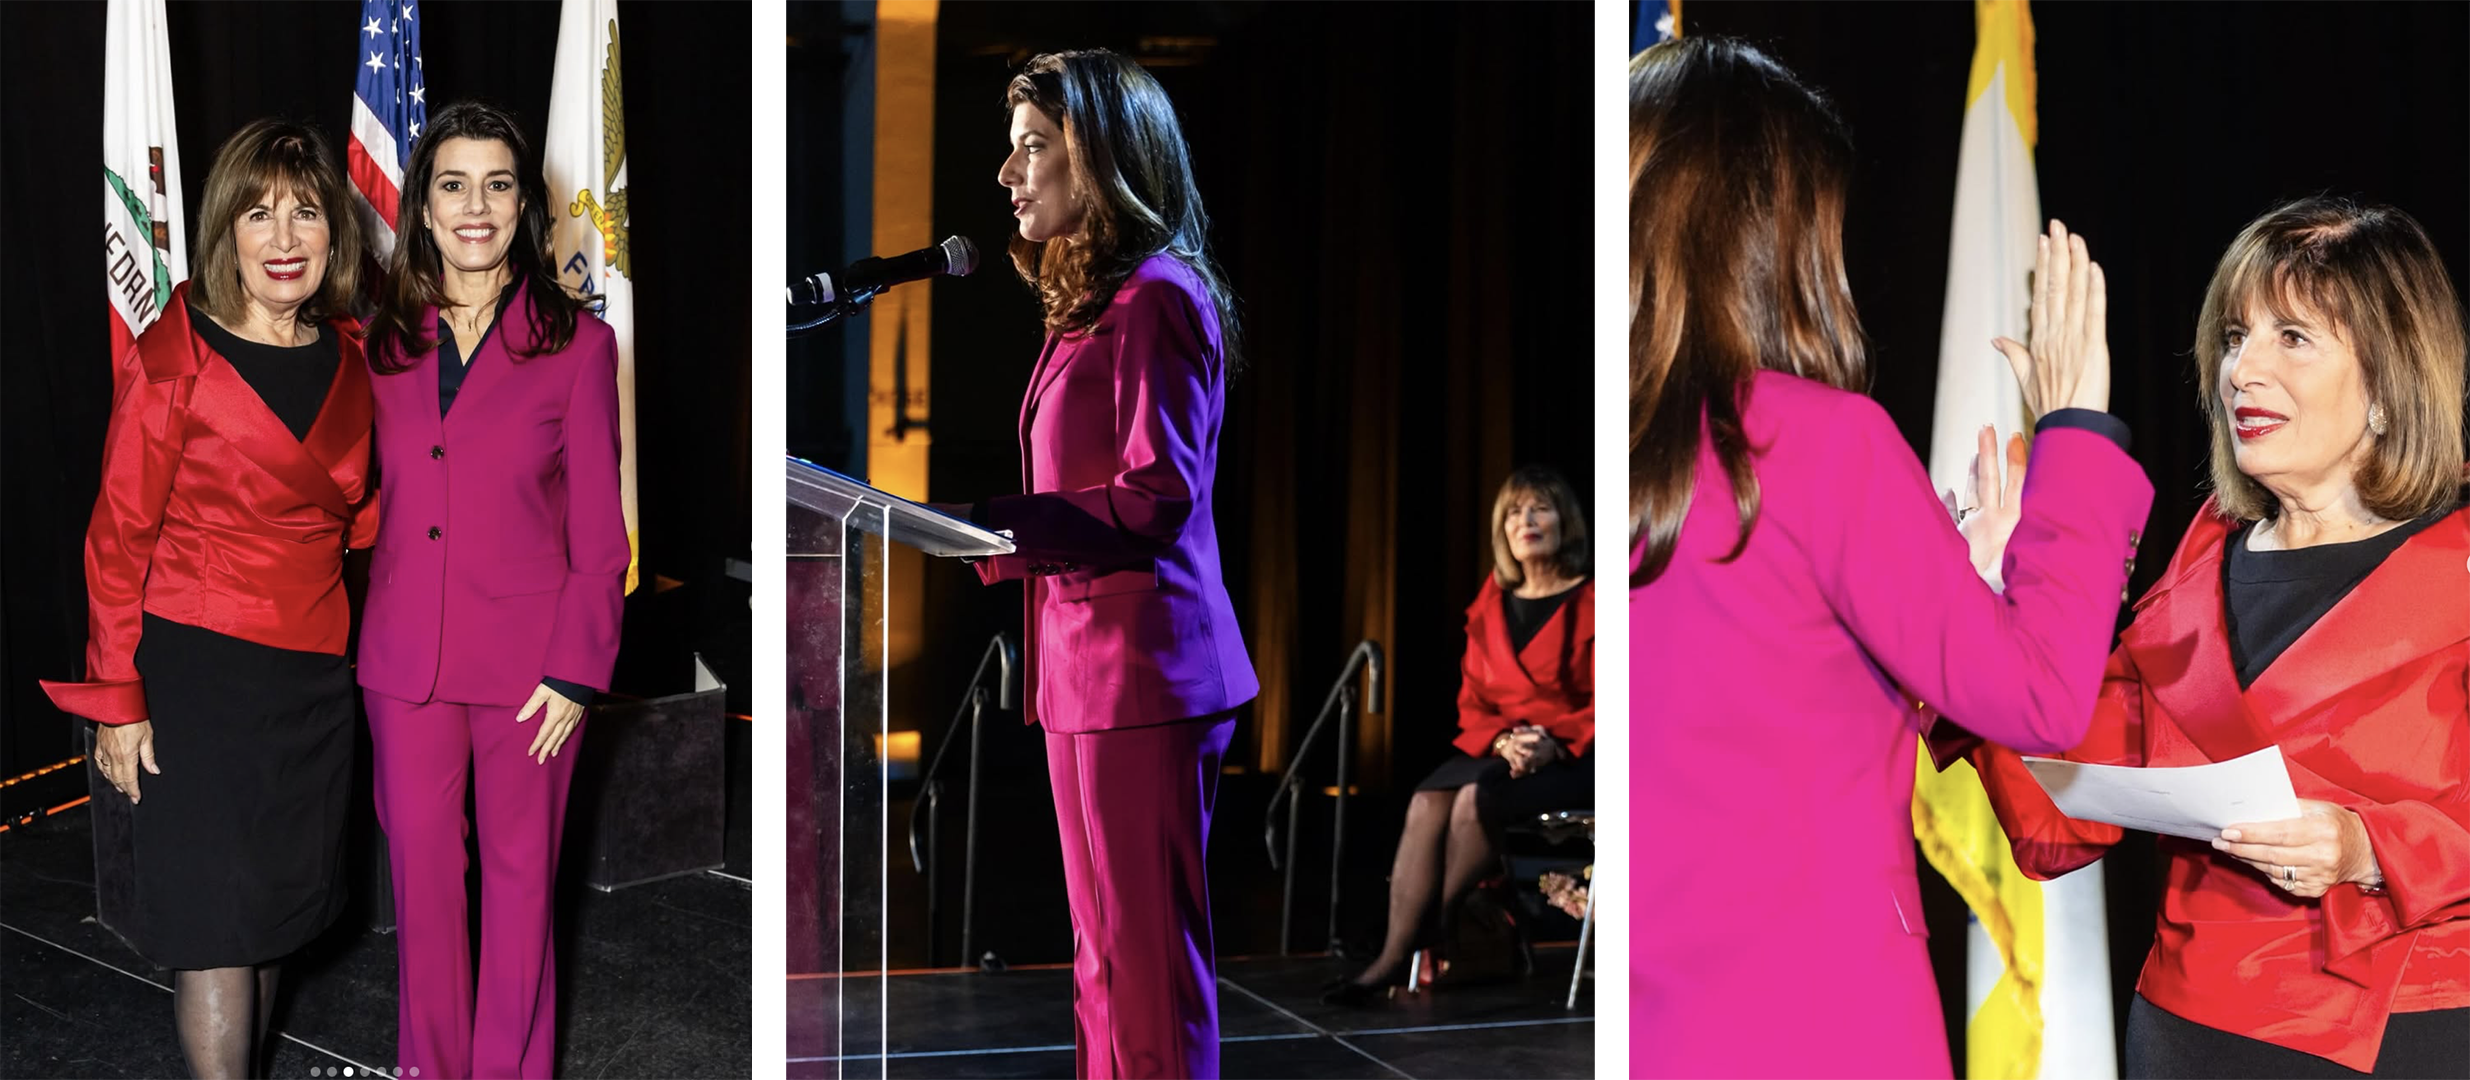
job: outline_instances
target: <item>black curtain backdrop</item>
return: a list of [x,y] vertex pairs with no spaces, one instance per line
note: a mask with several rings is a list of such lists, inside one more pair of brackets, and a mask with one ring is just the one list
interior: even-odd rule
[[[745,584],[728,578],[724,560],[749,558],[749,342],[742,268],[754,231],[746,173],[749,9],[741,4],[620,4],[635,260],[641,587],[630,599],[616,690],[663,694],[688,688],[688,650],[701,651],[733,686],[734,711],[743,712],[749,650]],[[85,629],[81,537],[96,494],[110,392],[101,257],[91,241],[101,129],[104,4],[11,4],[0,17],[0,100],[7,116],[0,128],[0,301],[11,334],[0,376],[0,504],[7,512],[0,552],[0,709],[0,775],[13,776],[76,753],[76,725],[50,706],[35,680],[80,676]],[[169,39],[185,197],[198,205],[215,150],[242,123],[279,114],[319,125],[340,155],[348,140],[358,4],[169,4]],[[480,96],[515,110],[537,142],[547,118],[560,6],[436,2],[419,6],[429,107]]]
[[[2470,280],[2470,4],[2341,4],[2034,4],[2039,111],[2038,174],[2042,210],[2083,234],[2108,275],[2115,412],[2133,427],[2134,452],[2157,489],[2131,588],[2139,596],[2155,581],[2205,496],[2207,431],[2198,411],[2192,332],[2203,290],[2222,251],[2245,223],[2289,199],[2322,192],[2393,204],[2418,218],[2443,255],[2457,290]],[[1964,92],[1975,39],[1971,5],[1687,2],[1684,33],[1744,37],[1832,96],[1852,129],[1858,158],[1846,238],[1849,279],[1876,361],[1874,393],[1920,453],[1928,448]],[[2112,974],[2119,1032],[2150,938],[2160,884],[2151,838],[2136,834],[2107,858]],[[1926,869],[1934,953],[1955,1061],[1964,1061],[1963,904]]]
[[[1269,875],[1253,831],[1261,797],[1241,774],[1282,767],[1356,640],[1376,635],[1392,661],[1387,709],[1362,721],[1349,861],[1369,873],[1348,908],[1378,929],[1380,887],[1402,802],[1394,796],[1451,752],[1466,608],[1492,562],[1487,520],[1496,488],[1515,464],[1549,464],[1587,493],[1593,481],[1589,259],[1591,16],[1587,4],[1012,4],[948,2],[939,9],[933,235],[965,234],[986,254],[977,275],[934,285],[930,496],[953,502],[1020,490],[1017,410],[1043,336],[1036,301],[1002,253],[1015,224],[995,174],[1007,151],[1006,82],[1036,52],[1101,46],[1141,59],[1177,105],[1213,225],[1212,244],[1238,295],[1249,367],[1232,385],[1214,495],[1225,577],[1265,689],[1243,713],[1220,801],[1224,890],[1216,920],[1222,953],[1274,948],[1276,909],[1237,899]],[[1020,587],[983,588],[965,569],[930,564],[923,586],[929,653],[892,679],[894,703],[925,722],[929,756],[987,637],[1021,625]],[[1041,740],[1008,717],[987,733],[988,783],[1014,792],[989,824],[988,842],[1022,857],[997,871],[1013,895],[1060,901]],[[833,460],[855,442],[838,371],[800,371],[801,354],[823,364],[839,349],[791,350],[791,451]],[[793,82],[802,62],[824,88],[864,67],[867,12],[838,5],[791,5]],[[836,113],[792,86],[792,188],[864,197],[870,176],[823,177],[846,149]],[[980,931],[1015,963],[1069,955],[1060,902],[1050,912],[981,905]],[[809,250],[837,240],[831,224],[809,215]],[[1321,931],[1309,900],[1297,925],[1305,941]]]

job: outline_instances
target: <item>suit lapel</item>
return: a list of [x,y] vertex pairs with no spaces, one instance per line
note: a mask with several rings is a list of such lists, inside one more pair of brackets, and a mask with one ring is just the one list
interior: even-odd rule
[[[1543,680],[1536,674],[1540,664],[1558,681],[1562,673],[1564,651],[1570,647],[1578,620],[1588,617],[1591,613],[1580,609],[1584,598],[1585,583],[1570,586],[1571,593],[1564,598],[1545,619],[1523,649],[1512,651],[1508,625],[1509,594],[1502,590],[1487,645],[1496,653],[1510,656],[1531,685],[1542,686]],[[1535,659],[1534,664],[1529,661],[1530,653]]]
[[319,413],[305,441],[304,450],[323,467],[338,487],[338,494],[356,480],[365,479],[373,405],[368,373],[361,343],[345,331],[341,320],[328,325],[328,332],[340,335],[338,340],[340,361]]
[[185,281],[174,287],[172,300],[164,306],[158,324],[165,328],[158,333],[140,335],[138,342],[141,363],[150,382],[168,381],[198,374],[205,350],[194,332],[186,299],[187,285]]
[[2238,684],[2227,632],[2222,579],[2223,542],[2230,531],[2211,511],[2209,505],[2198,513],[2198,527],[2181,547],[2184,558],[2176,574],[2136,616],[2121,641],[2131,651],[2145,687],[2164,708],[2186,738],[2212,760],[2227,760],[2257,750],[2272,741],[2268,725],[2257,717]]
[[[195,385],[189,408],[194,421],[224,437],[234,449],[291,490],[338,517],[349,518],[351,509],[332,475],[290,431],[236,371],[197,336],[183,302],[177,328],[197,360]],[[330,383],[328,401],[321,409],[320,421],[334,405],[334,389],[351,365],[339,362],[335,382]],[[359,396],[365,424],[366,390]],[[313,442],[318,434],[314,425],[311,434]],[[330,326],[324,332],[339,332]]]
[[1524,652],[1535,648],[1551,630],[1549,625],[1541,629],[1527,644],[1527,650],[1514,649],[1508,626],[1511,601],[1511,594],[1494,580],[1492,584],[1494,603],[1490,605],[1492,610],[1484,616],[1484,647],[1489,654],[1509,658],[1512,665],[1532,686],[1536,680],[1524,657]]
[[2470,593],[2470,509],[2458,510],[2407,540],[2264,670],[2248,692],[2250,706],[2260,715],[2284,719],[2300,716],[2354,686],[2470,637],[2470,605],[2461,599]]
[[1053,374],[1066,365],[1052,362],[1060,350],[1061,336],[1050,332],[1047,337],[1020,412],[1018,432],[1021,452],[1023,493],[1033,492],[1033,462],[1031,454],[1031,432],[1039,401]]
[[457,342],[465,352],[467,368],[464,379],[457,393],[454,410],[446,415],[448,422],[472,409],[472,402],[486,397],[489,392],[509,376],[514,348],[528,345],[529,308],[528,287],[520,284],[515,299],[501,316],[497,317],[476,350],[468,343]]

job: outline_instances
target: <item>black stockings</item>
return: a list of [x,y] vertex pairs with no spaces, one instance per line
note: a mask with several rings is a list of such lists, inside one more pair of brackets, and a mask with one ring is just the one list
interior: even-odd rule
[[175,1021],[179,1040],[192,1075],[203,1080],[233,1080],[258,1074],[279,977],[278,964],[175,971]]
[[1397,981],[1414,949],[1441,936],[1445,915],[1479,883],[1499,872],[1501,847],[1495,798],[1480,786],[1472,784],[1454,790],[1418,791],[1412,798],[1393,867],[1388,928],[1382,953],[1352,981],[1368,985]]

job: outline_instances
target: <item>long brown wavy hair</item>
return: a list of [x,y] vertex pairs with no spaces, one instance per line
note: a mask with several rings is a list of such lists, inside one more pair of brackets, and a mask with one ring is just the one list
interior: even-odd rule
[[1036,55],[1008,85],[1003,102],[1007,113],[1026,103],[1060,126],[1075,188],[1087,209],[1078,235],[1033,242],[1014,234],[1008,247],[1016,271],[1038,292],[1049,331],[1068,335],[1087,331],[1105,311],[1126,278],[1145,260],[1164,253],[1186,264],[1201,279],[1216,309],[1230,375],[1243,366],[1234,296],[1207,250],[1208,219],[1192,175],[1189,151],[1173,106],[1161,85],[1138,64],[1108,50],[1081,50]]
[[1824,98],[1754,46],[1721,37],[1693,37],[1653,46],[1633,58],[1630,68],[1631,541],[1646,548],[1632,587],[1652,581],[1669,565],[1694,494],[1703,421],[1728,480],[1741,529],[1727,561],[1743,551],[1759,514],[1760,495],[1742,419],[1743,397],[1757,371],[1778,370],[1851,391],[1865,388],[1868,376],[1864,341],[1843,269],[1842,233],[1853,154],[1848,130]]
[[374,369],[386,375],[408,370],[438,343],[424,334],[424,308],[448,306],[443,289],[443,257],[426,222],[428,196],[438,150],[448,140],[459,138],[501,142],[511,150],[523,203],[507,254],[516,281],[524,283],[530,300],[529,348],[508,350],[515,362],[564,349],[573,339],[578,315],[587,303],[566,291],[553,272],[550,250],[551,204],[539,163],[511,112],[481,101],[460,101],[434,114],[418,141],[406,170],[398,204],[398,239],[389,261],[378,312],[371,322],[369,355]]

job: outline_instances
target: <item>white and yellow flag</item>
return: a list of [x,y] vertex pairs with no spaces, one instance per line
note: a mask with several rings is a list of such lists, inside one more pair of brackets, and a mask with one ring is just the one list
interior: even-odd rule
[[601,317],[614,330],[617,341],[623,511],[632,554],[625,586],[630,595],[639,582],[640,564],[634,377],[633,303],[628,228],[628,179],[616,0],[563,0],[544,153],[544,168],[551,205],[551,250],[555,272],[568,287],[601,299]]
[[183,202],[163,0],[110,0],[107,15],[103,85],[103,145],[105,229],[104,253],[111,309],[111,363],[160,315],[175,285],[187,277]]
[[[1913,801],[1916,832],[1924,853],[1965,899],[1975,916],[1968,938],[1967,1076],[1975,1080],[2024,1080],[2035,1077],[2106,1080],[2116,1077],[2101,866],[2097,863],[2045,885],[2022,876],[1971,766],[1962,762],[1937,774],[1923,752]],[[1968,86],[1956,189],[1929,466],[1934,485],[1970,501],[1968,477],[1979,427],[1994,423],[2003,434],[2028,424],[2010,366],[1991,344],[1993,336],[2026,339],[2036,237],[2043,228],[2035,173],[2036,107],[2032,21],[2026,0],[1975,0],[1977,39]]]

